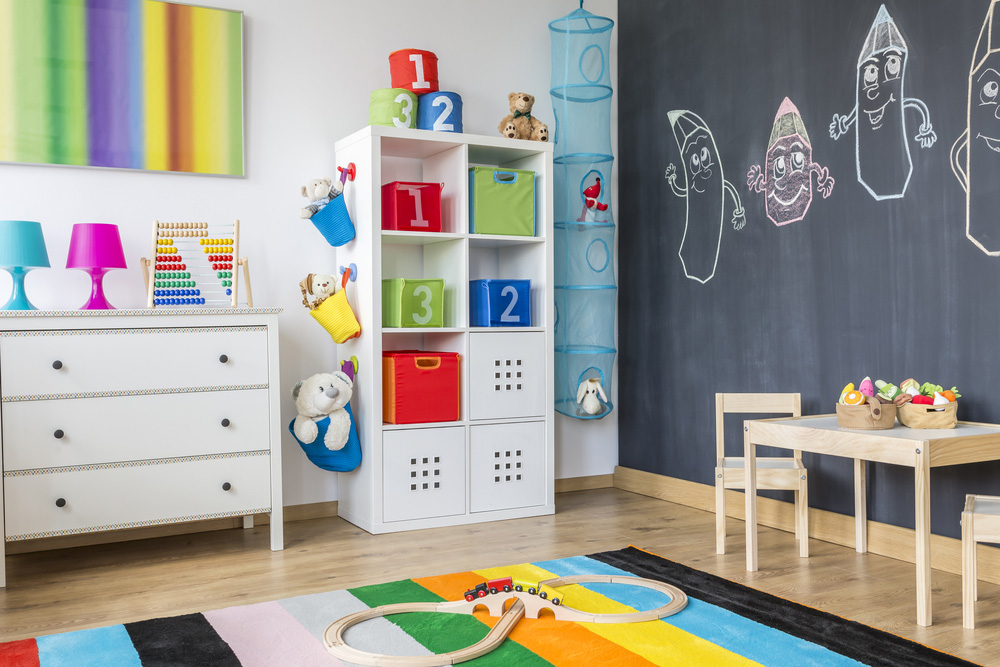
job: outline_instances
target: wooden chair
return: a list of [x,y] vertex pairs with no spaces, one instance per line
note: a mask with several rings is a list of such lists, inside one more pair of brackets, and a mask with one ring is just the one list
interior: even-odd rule
[[1000,496],[967,495],[961,522],[962,548],[963,628],[975,629],[975,603],[978,599],[978,584],[976,546],[978,542],[1000,543]]
[[[735,413],[775,416],[787,415],[797,417],[801,415],[801,398],[799,393],[716,393],[716,434],[717,466],[715,470],[716,505],[716,526],[717,554],[725,554],[726,525],[725,494],[726,489],[745,489],[745,469],[743,456],[731,457],[725,454],[724,415]],[[799,542],[800,557],[808,557],[808,502],[807,471],[803,465],[800,451],[795,450],[792,457],[757,457],[757,489],[778,490],[791,490],[795,492],[795,534]]]

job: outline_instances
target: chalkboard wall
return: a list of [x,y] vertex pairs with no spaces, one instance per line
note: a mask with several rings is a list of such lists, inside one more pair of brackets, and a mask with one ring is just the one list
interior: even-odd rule
[[[869,376],[897,382],[910,377],[960,389],[959,419],[1000,423],[1000,257],[987,254],[1000,236],[1000,151],[986,139],[1000,136],[995,101],[999,66],[980,44],[986,64],[975,72],[970,108],[970,70],[990,1],[899,0],[882,3],[863,0],[630,0],[619,5],[620,298],[620,465],[711,485],[714,465],[714,392],[800,391],[805,414],[831,413],[844,385]],[[1000,462],[932,470],[932,532],[957,538],[965,493],[1000,494]],[[869,466],[869,517],[905,527],[913,527],[913,470],[875,463]],[[852,470],[850,460],[808,455],[811,506],[853,515]],[[972,142],[953,167],[950,153],[972,118]],[[734,417],[730,454],[740,451],[742,440]],[[971,180],[969,203],[955,170]],[[732,190],[739,196],[744,215],[737,215]],[[1000,8],[995,43],[1000,49]]]

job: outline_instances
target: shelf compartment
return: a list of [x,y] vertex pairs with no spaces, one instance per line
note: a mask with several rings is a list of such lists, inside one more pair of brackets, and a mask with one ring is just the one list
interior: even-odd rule
[[390,522],[464,514],[466,509],[466,430],[463,425],[442,428],[387,431],[382,435],[383,457],[383,521]]

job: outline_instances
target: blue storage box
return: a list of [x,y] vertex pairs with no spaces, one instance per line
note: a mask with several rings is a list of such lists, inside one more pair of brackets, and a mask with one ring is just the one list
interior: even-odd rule
[[531,326],[530,303],[530,280],[488,279],[470,280],[470,327],[526,327]]

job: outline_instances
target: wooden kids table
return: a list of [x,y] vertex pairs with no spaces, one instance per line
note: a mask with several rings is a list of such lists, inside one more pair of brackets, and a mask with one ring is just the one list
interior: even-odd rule
[[898,425],[886,430],[853,430],[839,427],[835,414],[794,418],[744,421],[744,437],[746,481],[746,554],[748,571],[757,571],[757,500],[756,445],[762,445],[844,457],[854,459],[855,488],[856,546],[858,553],[867,552],[867,533],[865,467],[867,461],[895,464],[914,468],[915,504],[917,624],[930,627],[932,621],[930,543],[930,468],[1000,459],[1000,425],[961,422],[953,429],[912,429]]

